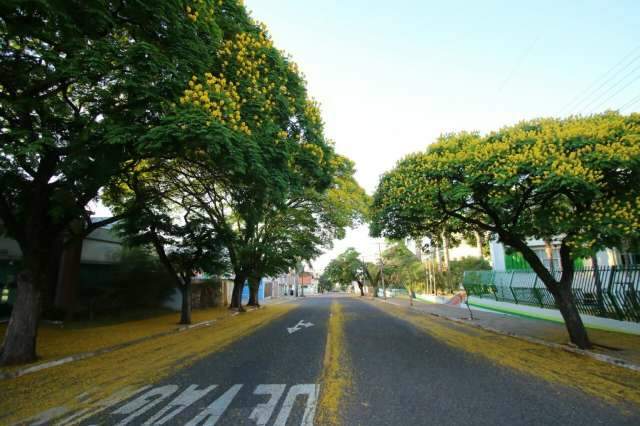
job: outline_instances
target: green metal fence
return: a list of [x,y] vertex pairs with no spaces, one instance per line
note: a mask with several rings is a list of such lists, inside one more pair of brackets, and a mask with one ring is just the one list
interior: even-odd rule
[[[573,297],[579,311],[585,314],[627,321],[640,322],[640,266],[624,266],[626,267],[582,268],[576,270],[572,286]],[[468,295],[494,299],[499,301],[536,306],[543,308],[557,309],[554,298],[534,272],[528,271],[465,271],[463,279],[463,285]],[[561,271],[555,271],[556,278],[560,279]]]

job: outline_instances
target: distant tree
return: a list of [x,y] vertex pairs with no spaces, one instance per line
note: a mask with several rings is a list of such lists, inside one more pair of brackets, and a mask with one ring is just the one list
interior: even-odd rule
[[319,288],[321,292],[328,292],[333,290],[334,288],[334,283],[331,282],[327,274],[323,272],[320,276],[319,281]]
[[360,254],[353,248],[349,248],[332,260],[330,262],[325,269],[324,273],[328,281],[334,283],[338,283],[344,286],[350,285],[354,282],[356,282],[359,288],[361,296],[364,296],[364,289],[363,291],[365,275],[362,261],[360,258]]
[[382,270],[379,265],[367,261],[364,265],[364,271],[366,278],[369,282],[373,290],[373,297],[378,297],[378,291],[381,284],[382,276]]
[[398,287],[404,287],[408,293],[411,306],[417,293],[424,288],[426,275],[424,267],[420,261],[413,252],[407,248],[404,242],[400,241],[387,248],[383,253],[384,268],[385,277],[392,284]]
[[[482,137],[476,133],[457,133],[443,136],[424,153],[411,155],[399,162],[395,169],[383,176],[375,196],[373,213],[378,231],[387,236],[419,235],[454,221],[460,223],[460,233],[475,229],[493,233],[505,244],[519,251],[554,297],[565,322],[571,341],[581,348],[589,348],[591,344],[575,304],[571,290],[574,274],[574,259],[607,247],[622,245],[627,241],[637,241],[640,231],[640,188],[637,184],[640,180],[640,114],[625,116],[610,112],[588,117],[572,117],[565,119],[542,119],[525,122]],[[527,244],[529,238],[558,242],[560,247],[561,276],[555,276]]]

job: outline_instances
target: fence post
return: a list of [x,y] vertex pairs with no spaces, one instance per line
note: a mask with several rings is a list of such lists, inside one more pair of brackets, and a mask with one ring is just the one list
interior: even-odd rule
[[614,284],[614,278],[616,273],[617,267],[616,265],[612,265],[610,270],[609,283],[608,282],[607,294],[614,308],[618,320],[624,320],[624,315],[619,306],[616,297],[613,293],[612,288]]
[[493,294],[496,301],[498,301],[497,287],[495,284],[495,279],[496,271],[493,271],[492,269],[491,273],[490,286],[493,291]]
[[512,286],[515,272],[512,271],[511,274],[510,282],[509,287],[514,299],[515,303],[517,304],[519,303],[517,299],[516,293],[514,291]]
[[537,284],[538,278],[537,273],[534,277],[533,292],[534,296],[540,305],[541,308],[544,308],[544,305],[543,300],[536,286]]

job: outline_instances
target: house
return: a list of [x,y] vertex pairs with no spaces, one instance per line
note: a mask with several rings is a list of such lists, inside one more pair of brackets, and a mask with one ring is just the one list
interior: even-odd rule
[[[54,305],[59,308],[64,308],[75,295],[70,293],[76,290],[71,288],[72,283],[79,279],[94,285],[98,285],[108,277],[113,265],[119,263],[123,247],[123,242],[121,238],[114,230],[112,224],[92,231],[80,244],[75,244],[65,248],[61,257],[56,279]],[[0,237],[0,304],[12,304],[15,297],[15,282],[22,254],[18,243],[14,240],[5,236]],[[0,221],[0,236],[3,229]],[[94,220],[101,220],[104,218],[94,218]]]
[[[490,244],[491,262],[495,271],[530,270],[529,266],[520,253],[507,247],[496,240],[492,240]],[[622,251],[617,248],[609,248],[596,253],[596,259],[598,267],[627,266],[635,266],[640,265],[640,254]],[[552,241],[550,246],[547,246],[543,240],[530,239],[527,243],[549,269],[560,270],[559,245],[558,241]],[[577,268],[594,266],[591,259],[577,259],[574,264]]]

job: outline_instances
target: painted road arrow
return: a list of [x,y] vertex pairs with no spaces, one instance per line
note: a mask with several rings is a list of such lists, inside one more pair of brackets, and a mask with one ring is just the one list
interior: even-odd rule
[[304,320],[300,320],[294,327],[287,327],[287,330],[289,334],[295,333],[303,328],[307,328],[313,326],[314,324],[310,322],[304,322]]

